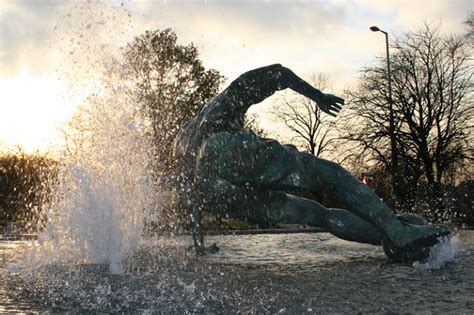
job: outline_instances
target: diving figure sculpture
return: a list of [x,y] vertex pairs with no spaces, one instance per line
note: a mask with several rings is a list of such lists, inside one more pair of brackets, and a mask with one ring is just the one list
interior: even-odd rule
[[[183,185],[180,194],[182,203],[189,211],[193,227],[194,244],[197,254],[201,255],[206,253],[202,229],[201,214],[203,209],[230,218],[246,219],[250,222],[265,226],[279,223],[294,224],[304,224],[325,229],[329,233],[346,240],[383,246],[386,254],[392,260],[406,262],[427,258],[430,247],[438,242],[439,237],[449,235],[451,230],[443,225],[414,224],[396,217],[374,192],[338,164],[298,150],[293,146],[280,144],[276,140],[260,138],[252,132],[244,129],[244,116],[249,107],[262,101],[277,91],[289,88],[316,102],[320,109],[327,114],[334,116],[341,110],[344,100],[336,96],[323,93],[306,82],[289,69],[279,64],[275,64],[246,72],[231,83],[225,90],[215,97],[193,118],[182,127],[175,141],[175,153]],[[336,196],[344,205],[344,209],[327,208],[315,201],[288,194],[287,190],[296,191],[323,192]]]

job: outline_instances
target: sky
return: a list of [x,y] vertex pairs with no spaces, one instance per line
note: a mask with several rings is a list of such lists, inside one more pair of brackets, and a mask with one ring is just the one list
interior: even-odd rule
[[[118,0],[110,1],[0,0],[0,148],[20,144],[26,151],[43,150],[62,142],[60,128],[97,83],[97,66],[100,61],[120,54],[120,47],[147,30],[171,28],[175,31],[181,44],[195,43],[205,66],[219,70],[228,80],[226,84],[243,72],[257,67],[280,62],[307,80],[316,73],[325,73],[334,84],[334,93],[356,83],[359,71],[385,53],[385,39],[383,34],[371,32],[368,27],[376,25],[387,32],[391,39],[419,28],[425,23],[439,25],[443,33],[464,33],[468,12],[474,10],[474,0],[385,0],[253,1],[186,1]],[[255,109],[264,112],[259,105]]]

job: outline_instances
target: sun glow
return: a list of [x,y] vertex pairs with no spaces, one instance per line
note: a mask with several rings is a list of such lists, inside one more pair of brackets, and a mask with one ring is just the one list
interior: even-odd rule
[[67,86],[64,82],[47,75],[39,77],[20,75],[13,79],[8,79],[0,80],[0,144],[7,147],[12,147],[19,146],[27,152],[37,151],[48,151],[51,147],[61,143],[61,134],[59,129],[61,122],[65,121],[70,114],[71,108],[67,101]]

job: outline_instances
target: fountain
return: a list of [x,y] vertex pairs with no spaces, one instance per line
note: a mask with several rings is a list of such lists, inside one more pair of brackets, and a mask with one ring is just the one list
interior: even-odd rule
[[136,118],[132,99],[116,90],[110,94],[100,92],[93,94],[69,130],[69,149],[61,157],[60,183],[54,187],[55,195],[48,208],[48,222],[35,241],[0,241],[0,312],[38,312],[205,313],[262,313],[345,312],[473,312],[472,292],[474,285],[474,232],[463,231],[433,247],[427,260],[412,265],[389,263],[381,247],[341,240],[327,233],[311,233],[207,236],[207,242],[219,244],[220,252],[197,258],[192,248],[193,241],[190,235],[149,236],[143,234],[144,222],[160,220],[160,210],[170,206],[169,186],[157,187],[148,170],[150,142],[142,135],[143,122]]
[[[380,247],[344,241],[325,233],[301,234],[209,236],[209,241],[219,243],[220,253],[199,257],[194,256],[191,236],[142,236],[143,224],[150,215],[156,216],[156,207],[166,207],[166,198],[157,195],[147,170],[146,150],[150,144],[140,134],[140,123],[125,104],[131,100],[113,95],[104,95],[91,101],[85,117],[75,123],[87,124],[92,133],[77,133],[76,143],[82,143],[86,136],[89,144],[63,156],[60,184],[49,209],[47,225],[34,242],[1,242],[2,261],[0,309],[6,311],[141,312],[203,313],[212,312],[350,312],[354,311],[393,312],[434,310],[442,312],[452,310],[453,305],[464,311],[472,309],[469,293],[474,282],[472,275],[474,234],[466,231],[436,246],[427,261],[415,263],[415,267],[389,263]],[[463,238],[458,260],[453,264],[457,244]],[[445,296],[446,287],[456,291],[455,295]]]

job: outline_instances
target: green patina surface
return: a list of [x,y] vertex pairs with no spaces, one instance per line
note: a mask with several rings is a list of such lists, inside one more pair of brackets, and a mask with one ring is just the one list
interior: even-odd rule
[[[399,220],[371,190],[338,164],[298,151],[294,146],[281,144],[272,139],[264,139],[243,128],[245,114],[249,107],[262,101],[277,91],[289,88],[307,97],[317,103],[321,110],[334,117],[341,109],[344,100],[336,96],[323,93],[300,78],[287,68],[277,64],[245,72],[205,106],[200,113],[182,127],[175,142],[175,155],[179,163],[182,188],[180,194],[183,205],[188,209],[192,223],[196,250],[198,254],[205,254],[201,213],[204,208],[211,212],[227,218],[245,219],[252,224],[270,226],[278,223],[301,224],[322,228],[336,236],[347,240],[383,246],[389,258],[398,261],[411,261],[425,258],[430,247],[438,242],[437,237],[451,233],[447,227],[439,225],[415,225],[417,219]],[[333,195],[341,201],[345,209],[328,208],[314,201],[288,194],[287,190],[296,191],[322,192]]]

